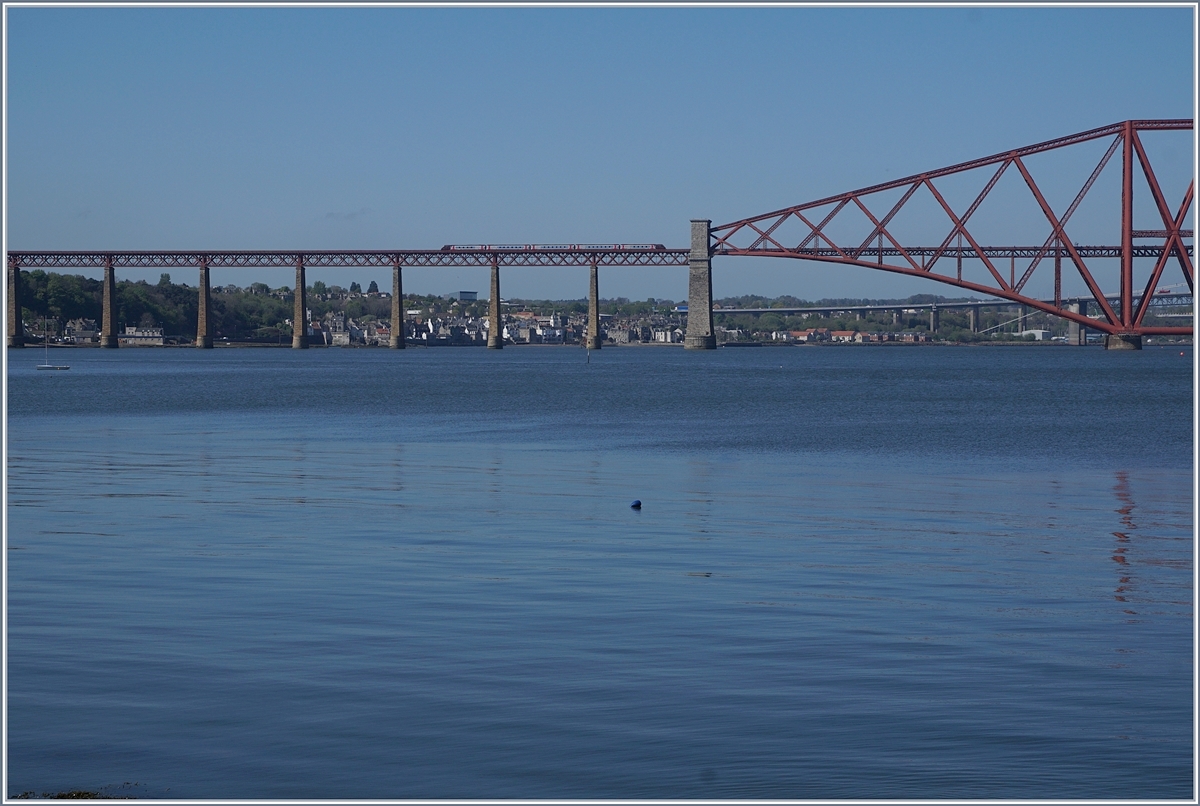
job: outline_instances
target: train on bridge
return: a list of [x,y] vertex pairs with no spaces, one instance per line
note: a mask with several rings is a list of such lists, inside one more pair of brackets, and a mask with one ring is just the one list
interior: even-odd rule
[[[19,290],[21,269],[104,267],[102,346],[117,347],[115,269],[129,267],[191,267],[199,270],[197,346],[213,346],[208,321],[210,268],[295,267],[294,322],[305,318],[306,267],[391,267],[393,276],[393,321],[402,320],[402,270],[420,267],[487,267],[491,269],[489,347],[501,348],[500,269],[515,266],[590,267],[589,338],[598,347],[598,271],[601,266],[675,266],[688,268],[688,320],[684,346],[690,349],[714,349],[712,257],[777,257],[844,265],[924,278],[994,298],[972,302],[931,304],[931,330],[937,330],[937,308],[967,306],[977,313],[979,306],[1017,304],[1068,320],[1073,328],[1103,331],[1109,349],[1140,349],[1143,335],[1192,336],[1194,327],[1143,323],[1152,306],[1182,302],[1194,289],[1194,230],[1186,227],[1195,197],[1194,180],[1188,183],[1177,205],[1163,192],[1142,142],[1140,132],[1194,130],[1192,119],[1129,120],[716,226],[709,219],[692,219],[690,249],[646,243],[562,244],[446,244],[440,249],[276,251],[8,252],[8,344],[21,347]],[[1026,199],[1035,220],[1046,219],[1035,240],[991,246],[972,235],[977,209],[1009,169],[1020,174],[1032,197]],[[1109,146],[1066,210],[1055,212],[1024,161],[1034,155],[1105,138]],[[1121,182],[1102,186],[1121,211],[1120,229],[1109,243],[1074,243],[1065,227],[1117,151],[1121,153]],[[895,227],[902,208],[918,196],[911,209],[930,204],[932,233],[946,232],[941,241],[910,241]],[[960,174],[972,176],[983,186],[968,207],[955,209],[933,181]],[[1134,178],[1141,194],[1147,190],[1159,217],[1152,228],[1134,227]],[[1119,269],[1117,294],[1103,293],[1099,266]],[[1075,298],[1064,285],[1076,273],[1087,290]],[[1040,265],[1045,291],[1036,296],[1027,287]],[[1166,284],[1168,266],[1176,263],[1182,283]],[[293,347],[307,347],[306,335],[296,332]],[[1161,239],[1161,243],[1135,243],[1135,239]],[[895,190],[900,197],[879,195]],[[914,214],[929,220],[929,211]],[[393,337],[393,348],[405,346]]]
[[666,251],[667,247],[662,244],[497,244],[493,245],[479,244],[470,245],[444,245],[441,251],[467,251],[471,252],[490,251],[519,251],[523,252],[596,250],[613,251]]

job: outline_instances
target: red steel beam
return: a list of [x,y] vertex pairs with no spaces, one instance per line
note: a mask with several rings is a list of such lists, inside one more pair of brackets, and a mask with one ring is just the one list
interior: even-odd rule
[[[876,227],[871,233],[854,252],[854,257],[857,258],[867,249],[871,241],[877,237],[896,214],[919,187],[919,183],[914,183],[880,221],[876,222]],[[889,240],[892,240],[889,234]]]
[[[1066,236],[1061,223],[1054,215],[1043,195],[1021,160],[1018,157],[1015,161],[1027,184],[1037,200],[1044,214],[1053,226],[1055,234],[1062,242],[1080,274],[1111,324],[1117,321],[1116,315],[1073,244]],[[1122,249],[1123,255],[1127,253],[1132,261],[1132,243],[1131,238],[1128,243],[1128,249],[1123,242]]]
[[1178,237],[1180,228],[1192,203],[1194,184],[1194,180],[1189,185],[1183,201],[1180,206],[1173,223],[1173,229],[1169,231],[1168,237],[1162,253],[1158,259],[1150,277],[1137,310],[1134,322],[1135,326],[1140,326],[1143,318],[1148,309],[1150,296],[1155,289],[1171,253],[1176,244],[1182,253],[1187,256]]
[[[1167,236],[1168,241],[1166,245],[1169,250],[1172,241],[1182,245],[1178,237],[1179,233],[1179,225],[1171,216],[1168,205],[1159,185],[1155,174],[1141,144],[1140,139],[1135,132],[1133,136],[1133,141],[1142,169],[1163,222],[1168,227]],[[1181,268],[1190,287],[1192,282],[1192,266],[1185,253],[1181,249],[1179,256]],[[1189,185],[1189,191],[1185,200],[1186,205],[1190,206],[1191,193],[1192,189]]]
[[[903,186],[920,180],[925,177],[935,178],[993,164],[1009,159],[1012,155],[1025,156],[1052,150],[1110,135],[1122,134],[1126,124],[1122,122],[1016,149],[961,163],[937,170],[914,175],[859,189],[729,223],[712,228],[714,233],[743,225],[752,221],[760,221],[782,215],[797,210],[805,210],[848,199],[853,195],[866,195]],[[1142,130],[1192,130],[1194,121],[1188,119],[1129,121],[1135,128]]]
[[965,228],[962,222],[953,212],[942,196],[933,185],[927,176],[924,182],[946,213],[951,219],[957,232],[967,239],[969,243],[997,281],[998,285],[1004,290],[1008,290],[1010,286],[1007,284],[975,240]]
[[[1011,162],[1006,161],[1001,163],[999,170],[992,177],[964,214],[961,220],[964,226],[969,219],[1001,177]],[[927,263],[928,271],[932,271],[932,267],[941,256],[957,232],[959,236],[961,248],[961,234],[954,226],[946,237],[940,247]],[[961,250],[960,250],[958,262],[960,268],[959,276],[961,280]]]
[[[925,278],[931,278],[943,283],[965,289],[995,296],[1028,306],[1065,319],[1073,320],[1093,329],[1112,334],[1124,332],[1120,324],[1098,320],[1066,310],[1061,310],[1052,303],[967,280],[959,280],[953,277],[932,275],[923,270],[915,270],[909,267],[887,264],[880,264],[867,261],[820,255],[798,255],[767,250],[741,250],[736,252],[724,251],[717,254],[756,257],[801,257],[808,260],[854,266]],[[1143,327],[1137,330],[1144,334],[1191,334],[1193,328]]]
[[1123,136],[1122,203],[1122,250],[1120,283],[1121,303],[1121,323],[1127,328],[1133,328],[1132,300],[1133,270],[1132,232],[1133,228],[1133,142],[1134,133],[1131,121],[1125,121]]
[[[1182,240],[1193,235],[1183,227],[1195,197],[1192,184],[1177,212],[1172,216],[1138,136],[1139,130],[1191,131],[1192,119],[1126,121],[935,170],[831,196],[710,228],[711,254],[786,257],[837,263],[924,277],[966,289],[985,292],[1111,333],[1192,333],[1192,328],[1147,327],[1142,324],[1152,293],[1171,255],[1176,256],[1189,288],[1195,286],[1191,247]],[[1041,247],[982,247],[968,228],[967,222],[1009,166],[1015,164],[1053,231]],[[1104,137],[1113,138],[1106,152],[1063,215],[1056,216],[1022,158]],[[1120,246],[1084,248],[1066,236],[1065,227],[1119,146],[1123,144]],[[926,187],[953,225],[941,246],[932,249],[900,243],[889,230],[890,223],[921,186]],[[957,215],[931,180],[995,164],[1000,166],[963,216]],[[1103,322],[1061,310],[1061,257],[1065,251],[1104,314]],[[1133,218],[1133,160],[1136,153],[1166,230],[1135,230]],[[955,237],[970,243],[970,257],[982,260],[995,285],[962,280],[960,247],[957,275],[951,276],[934,271]],[[838,245],[825,233],[824,229],[852,202],[873,225],[864,241]],[[1094,257],[1119,257],[1120,263],[1119,311],[1110,303],[1084,260],[1084,252]],[[1051,305],[1021,293],[1043,258],[1054,248],[1055,300]],[[1136,256],[1156,257],[1156,265],[1135,312],[1132,265]],[[905,186],[904,194],[881,220],[872,215],[864,196]],[[1019,279],[1005,279],[990,258],[1001,254],[1014,260],[1018,252],[1033,259]],[[778,241],[775,230],[794,217],[809,229],[799,244],[793,248]],[[1133,238],[1163,237],[1163,247],[1134,246]],[[833,205],[815,227],[803,213]],[[756,234],[748,246],[738,246],[748,238],[738,236],[748,230]],[[884,264],[884,253],[901,258],[898,263]],[[876,264],[863,259],[876,250]]]
[[[1105,167],[1121,141],[1119,137],[1114,139],[1108,150],[1060,220],[1063,227],[1064,227]],[[1016,290],[1020,291],[1031,276],[1050,246],[1056,239],[1056,233],[1052,233],[1045,243],[1042,250],[1033,260],[1020,281],[1015,286]]]
[[912,258],[904,248],[891,234],[887,232],[885,225],[880,222],[869,210],[856,195],[853,200],[856,205],[871,221],[875,227],[874,232],[878,233],[881,241],[883,237],[887,237],[890,242],[896,247],[914,268],[921,268]]

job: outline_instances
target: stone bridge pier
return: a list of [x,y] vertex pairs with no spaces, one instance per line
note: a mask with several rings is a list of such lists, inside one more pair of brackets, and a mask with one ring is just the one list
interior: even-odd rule
[[[1086,345],[1086,328],[1076,321],[1072,320],[1068,320],[1068,344],[1075,346],[1081,346]],[[1086,302],[1070,303],[1066,306],[1068,311],[1081,314],[1086,316],[1087,306]]]
[[24,337],[22,315],[22,307],[20,301],[20,289],[21,283],[19,266],[15,263],[10,263],[8,267],[7,290],[8,294],[7,311],[7,346],[24,348]]
[[307,349],[309,345],[307,332],[308,326],[306,301],[305,268],[303,258],[297,260],[296,267],[296,279],[294,295],[293,332],[292,349]]
[[1108,334],[1105,339],[1105,350],[1142,350],[1142,338],[1140,334],[1122,333]]
[[500,285],[498,259],[493,256],[491,268],[491,286],[489,308],[489,326],[487,340],[487,349],[503,349],[503,327],[500,300]]
[[118,348],[118,344],[115,305],[115,277],[111,257],[106,260],[102,290],[102,318],[100,340],[100,347],[105,348]]
[[400,262],[396,262],[393,266],[393,286],[391,306],[391,332],[388,346],[392,349],[405,349],[405,313],[403,303],[402,278],[402,270]]
[[206,260],[199,265],[198,315],[197,326],[196,347],[202,349],[213,349],[213,339],[209,314],[211,303],[210,278],[209,268]]
[[709,230],[712,220],[692,219],[691,224],[691,252],[689,260],[688,317],[684,345],[686,349],[716,349],[712,310],[711,254],[709,248]]
[[600,330],[598,286],[598,265],[594,260],[590,267],[589,302],[586,344],[587,349],[601,349],[602,341]]

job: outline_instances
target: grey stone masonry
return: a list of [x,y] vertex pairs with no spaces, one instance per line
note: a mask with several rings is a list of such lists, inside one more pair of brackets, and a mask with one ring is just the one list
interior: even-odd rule
[[207,263],[202,263],[199,268],[198,317],[197,325],[196,348],[211,349],[213,345],[213,341],[209,316],[211,301],[209,269]]
[[930,314],[930,332],[934,333],[938,332],[940,325],[940,315],[938,309],[935,307],[931,307]]
[[292,348],[297,349],[307,349],[309,345],[307,333],[308,324],[307,319],[305,270],[304,264],[301,259],[296,266],[296,279],[294,295],[293,332]]
[[118,348],[118,339],[116,329],[115,300],[115,278],[110,259],[106,264],[103,283],[102,300],[102,322],[100,338],[100,346],[106,348]]
[[1117,333],[1107,335],[1105,339],[1105,350],[1142,350],[1142,337],[1138,334]]
[[600,334],[599,317],[598,282],[598,269],[597,264],[593,262],[590,268],[589,302],[586,344],[587,349],[601,349],[602,343]]
[[8,266],[8,287],[7,314],[8,328],[7,332],[8,338],[7,343],[9,347],[24,347],[24,339],[22,315],[22,307],[20,303],[20,269],[15,263]]
[[709,248],[709,228],[712,220],[692,219],[691,224],[691,252],[689,262],[688,319],[684,343],[685,349],[716,349],[716,342],[713,324],[712,307],[711,258]]
[[[1086,328],[1081,326],[1076,320],[1068,320],[1068,335],[1067,340],[1069,345],[1076,346],[1086,344]],[[1073,303],[1066,306],[1067,311],[1075,313],[1081,313],[1081,307],[1080,303]]]
[[405,349],[405,327],[402,282],[402,268],[398,262],[393,268],[393,284],[391,308],[391,328],[389,342],[389,347],[393,349]]
[[969,309],[970,325],[970,329],[972,333],[978,333],[980,326],[980,310],[978,306],[974,306]]
[[501,319],[499,272],[498,261],[494,257],[491,269],[491,287],[489,307],[489,327],[487,339],[487,349],[503,349],[503,327]]

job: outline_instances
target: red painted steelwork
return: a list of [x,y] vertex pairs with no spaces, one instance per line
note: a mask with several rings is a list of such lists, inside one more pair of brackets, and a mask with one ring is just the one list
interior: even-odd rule
[[[1192,327],[1150,327],[1142,324],[1151,297],[1173,255],[1189,289],[1193,289],[1194,273],[1190,230],[1182,229],[1194,200],[1194,183],[1190,183],[1176,211],[1172,214],[1139,136],[1139,132],[1160,130],[1191,131],[1193,120],[1130,120],[998,154],[710,228],[710,252],[715,255],[783,257],[831,262],[918,276],[1014,301],[1113,334],[1192,334]],[[982,246],[968,227],[972,217],[1008,169],[1016,168],[1051,229],[1042,246]],[[1114,138],[1107,151],[1061,217],[1055,214],[1023,158],[1110,136]],[[1116,246],[1085,246],[1072,241],[1065,227],[1119,146],[1122,150],[1120,245]],[[924,188],[948,219],[951,229],[938,247],[903,244],[888,229],[894,218]],[[935,185],[934,179],[994,165],[998,167],[967,209],[959,215]],[[1063,308],[1060,277],[1064,257],[1073,265],[1088,288],[1104,319],[1095,320]],[[1134,163],[1141,169],[1165,229],[1134,229],[1133,217]],[[1119,310],[1111,305],[1084,259],[1098,257],[1120,258]],[[858,210],[870,224],[869,235],[852,243],[836,243],[826,230],[847,209]],[[1022,292],[1045,256],[1054,255],[1054,301],[1046,302]],[[868,207],[873,195],[901,188],[905,193],[879,218]],[[990,277],[981,283],[962,279],[962,258],[979,259]],[[1134,258],[1157,259],[1144,290],[1134,288]],[[799,221],[802,238],[784,242],[779,227]],[[1009,257],[1011,265],[1008,279],[992,261],[996,257]],[[1032,259],[1018,279],[1014,269],[1016,257]],[[941,258],[956,258],[953,271],[939,274]],[[1135,244],[1133,239],[1162,239],[1161,245]],[[820,219],[821,209],[833,205]],[[899,258],[885,263],[885,257]]]

